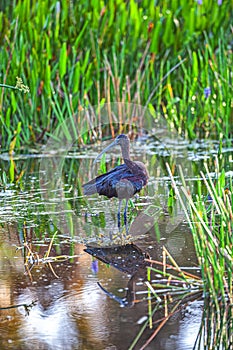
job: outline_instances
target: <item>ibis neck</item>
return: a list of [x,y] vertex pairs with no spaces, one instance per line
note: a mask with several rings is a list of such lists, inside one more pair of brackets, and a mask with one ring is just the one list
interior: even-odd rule
[[129,142],[126,143],[126,141],[122,146],[121,148],[122,152],[122,156],[125,162],[125,160],[130,160],[129,147]]

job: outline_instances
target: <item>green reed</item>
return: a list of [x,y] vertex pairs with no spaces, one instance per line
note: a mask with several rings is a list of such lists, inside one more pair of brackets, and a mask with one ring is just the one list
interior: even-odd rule
[[[6,0],[0,9],[0,41],[1,47],[0,58],[1,62],[0,75],[2,84],[13,85],[18,75],[30,89],[30,94],[19,94],[17,90],[0,89],[0,131],[2,148],[7,149],[19,122],[23,124],[19,137],[20,141],[18,146],[36,144],[44,142],[57,124],[82,108],[115,101],[131,102],[154,107],[157,117],[162,113],[171,125],[193,139],[201,126],[205,134],[211,133],[217,135],[221,132],[225,137],[229,137],[232,118],[230,111],[232,100],[232,79],[231,75],[232,59],[230,46],[231,40],[232,3],[224,0],[221,6],[214,0],[210,1],[204,0],[201,6],[195,1],[173,0],[153,3],[147,0],[140,1],[110,1],[105,4],[97,1],[87,2],[83,1],[75,2],[44,0],[41,4],[34,0],[16,0],[11,2]],[[206,98],[203,91],[207,87],[211,88],[211,95]]]
[[206,298],[200,327],[198,335],[195,343],[193,349],[196,350],[200,350],[219,349],[226,350],[231,349],[233,342],[233,335],[232,331],[233,327],[233,308],[230,304],[226,307],[222,305],[219,311],[216,306],[212,300],[208,298]]
[[[168,164],[167,169],[171,179],[173,189],[182,206],[191,229],[199,267],[196,267],[194,274],[179,266],[174,260],[165,247],[163,247],[163,261],[147,260],[152,264],[148,269],[148,278],[145,283],[148,288],[149,297],[148,304],[148,317],[129,349],[134,349],[147,327],[151,328],[151,335],[139,349],[145,349],[175,313],[179,312],[187,306],[187,301],[193,301],[201,298],[204,302],[204,306],[201,324],[193,349],[230,349],[233,341],[232,333],[233,319],[233,279],[232,275],[233,265],[233,238],[232,234],[233,228],[233,186],[232,177],[227,176],[224,170],[220,170],[218,159],[216,157],[214,167],[214,172],[210,172],[206,164],[205,171],[200,173],[200,178],[197,182],[197,194],[192,197],[189,184],[185,182],[181,167],[180,172],[182,185],[178,187]],[[151,279],[152,272],[156,274],[157,281]],[[160,310],[158,322],[156,318],[158,310]],[[165,312],[161,319],[161,310]]]
[[[183,178],[183,186],[180,190],[176,185],[169,170],[176,193],[181,202],[191,229],[203,280],[204,294],[212,299],[217,310],[220,310],[220,305],[232,304],[233,298],[233,280],[232,276],[233,262],[233,239],[232,232],[233,228],[232,224],[233,212],[233,194],[232,177],[227,178],[224,170],[220,171],[217,158],[216,157],[215,168],[215,173],[210,173],[206,165],[205,172],[201,172],[201,177],[198,181],[198,192],[193,199],[190,193],[187,185]],[[203,187],[207,189],[208,195],[203,194]]]

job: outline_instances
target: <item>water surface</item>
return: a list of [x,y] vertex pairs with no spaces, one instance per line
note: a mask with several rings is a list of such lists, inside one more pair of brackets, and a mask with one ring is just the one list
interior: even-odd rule
[[[116,213],[117,207],[117,199],[108,200],[98,196],[83,198],[81,191],[81,184],[88,180],[99,169],[91,167],[97,152],[96,148],[88,152],[72,149],[66,157],[62,174],[62,183],[49,195],[41,184],[41,172],[40,168],[41,154],[16,154],[13,160],[17,174],[24,170],[23,178],[15,185],[2,181],[0,189],[0,308],[0,349],[76,349],[80,350],[129,349],[148,316],[148,290],[144,283],[146,276],[146,268],[138,273],[132,281],[132,270],[113,266],[97,260],[85,251],[87,246],[115,247],[134,243],[145,254],[156,260],[162,260],[162,246],[166,247],[179,266],[190,268],[197,267],[197,263],[191,233],[178,203],[174,203],[172,210],[167,206],[171,187],[164,163],[168,156],[164,149],[151,141],[145,147],[135,144],[132,153],[134,158],[142,161],[146,164],[150,174],[150,180],[147,188],[131,202],[129,209],[130,234],[118,233]],[[173,315],[146,349],[177,350],[188,350],[193,348],[200,326],[203,309],[203,302],[201,296],[189,301]],[[191,190],[195,191],[197,178],[204,161],[208,163],[211,169],[214,163],[214,156],[218,151],[218,141],[207,142],[179,143],[175,144],[176,158],[182,164]],[[232,171],[232,149],[226,146],[223,150],[222,166],[229,175]],[[106,290],[122,300],[127,296],[127,291],[133,289],[135,300],[124,307],[104,292],[97,282]],[[0,157],[1,172],[9,172],[10,157],[3,153]],[[134,349],[139,349],[154,331],[146,328]],[[118,150],[114,156],[107,155],[107,168],[111,168],[118,163]],[[50,265],[45,263],[48,252],[50,257],[63,256],[64,261],[52,261]],[[160,309],[155,316],[154,321],[164,318],[164,310]],[[31,251],[34,260],[26,261]],[[7,307],[21,305],[12,309]],[[108,259],[118,258],[112,255]],[[157,279],[156,273],[151,279]]]

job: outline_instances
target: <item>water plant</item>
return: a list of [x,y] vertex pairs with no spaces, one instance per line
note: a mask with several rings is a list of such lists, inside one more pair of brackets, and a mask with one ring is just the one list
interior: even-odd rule
[[[147,268],[148,274],[145,282],[147,289],[148,315],[137,336],[132,343],[130,349],[134,349],[146,328],[149,327],[152,331],[146,342],[140,346],[140,350],[145,349],[167,323],[172,316],[186,307],[188,303],[198,299],[203,301],[203,312],[199,332],[193,349],[230,349],[232,345],[232,331],[233,319],[232,315],[233,295],[233,280],[232,276],[233,264],[233,225],[233,199],[232,176],[219,168],[218,158],[216,158],[214,172],[210,172],[206,164],[205,173],[201,172],[198,182],[198,193],[192,197],[188,185],[185,181],[180,167],[182,185],[178,186],[168,165],[167,167],[175,194],[182,206],[189,224],[193,238],[198,262],[198,266],[193,266],[191,274],[188,268],[179,266],[164,246],[163,249],[163,261],[145,260],[153,265]],[[164,317],[157,319],[156,314],[161,315],[161,310],[164,310]]]
[[[36,144],[45,141],[56,125],[71,115],[75,115],[82,108],[114,101],[131,102],[154,107],[158,118],[162,113],[171,125],[181,132],[192,138],[202,133],[218,135],[221,131],[226,138],[231,134],[232,75],[231,77],[232,58],[230,46],[231,34],[232,3],[227,1],[221,4],[214,0],[198,2],[193,0],[187,3],[183,0],[167,1],[152,3],[147,0],[139,2],[132,0],[126,3],[122,0],[108,3],[93,1],[89,4],[84,1],[74,2],[47,0],[42,2],[14,0],[4,2],[0,10],[1,77],[4,85],[12,85],[18,75],[30,87],[30,94],[18,95],[14,89],[8,93],[6,89],[1,88],[0,103],[0,132],[2,149],[7,149],[19,122],[23,125],[17,146]],[[208,98],[205,92],[209,86]]]
[[[210,173],[208,167],[205,168],[207,174],[201,173],[201,179],[197,181],[199,190],[193,199],[183,179],[183,186],[181,190],[185,196],[186,201],[185,205],[173,178],[173,185],[185,211],[192,233],[196,250],[198,260],[201,268],[202,276],[204,283],[204,293],[214,299],[217,308],[220,303],[232,303],[233,293],[233,281],[232,277],[233,261],[233,252],[232,248],[233,244],[232,230],[233,206],[232,176],[228,179],[224,170],[220,172],[217,159],[216,157],[215,168],[215,173]],[[202,183],[203,181],[208,191],[208,197],[202,193]],[[185,208],[188,203],[189,211]]]
[[[147,279],[145,283],[148,289],[147,293],[148,305],[148,316],[140,330],[130,346],[129,350],[135,349],[136,344],[138,343],[143,333],[148,326],[151,331],[151,334],[145,342],[140,346],[140,350],[146,349],[147,347],[153,340],[167,323],[171,317],[180,312],[187,306],[187,304],[202,297],[203,286],[203,282],[198,272],[198,268],[192,269],[194,270],[191,274],[188,267],[180,267],[175,261],[165,247],[163,247],[163,261],[157,261],[146,258],[146,261],[151,263],[151,267],[148,267]],[[164,316],[160,317],[162,313]]]
[[[198,183],[198,193],[193,197],[191,194],[180,169],[183,186],[178,188],[172,175],[169,166],[168,169],[175,192],[182,205],[191,229],[201,273],[201,277],[203,282],[203,293],[205,304],[210,306],[204,310],[203,322],[200,331],[200,338],[204,333],[206,348],[217,348],[221,343],[222,349],[229,349],[232,344],[232,324],[233,280],[232,274],[233,266],[233,234],[233,197],[232,176],[230,172],[228,177],[223,168],[220,172],[218,158],[216,158],[214,172],[210,172],[207,166],[205,166],[205,173],[201,171]],[[207,189],[208,195],[204,192],[203,189]],[[200,347],[200,342],[197,341]]]

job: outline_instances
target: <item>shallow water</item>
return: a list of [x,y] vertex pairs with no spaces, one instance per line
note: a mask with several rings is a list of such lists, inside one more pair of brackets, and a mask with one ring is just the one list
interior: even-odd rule
[[[150,181],[146,189],[129,204],[129,234],[119,234],[116,221],[117,199],[107,200],[96,195],[86,199],[82,196],[80,184],[88,180],[98,170],[92,167],[92,163],[99,149],[87,152],[72,150],[66,155],[61,174],[54,173],[54,183],[49,183],[40,166],[41,154],[22,154],[14,157],[14,163],[17,175],[24,170],[24,175],[17,185],[2,183],[0,190],[0,308],[0,349],[9,349],[87,349],[128,349],[142,327],[148,315],[147,288],[143,283],[146,274],[143,269],[132,281],[128,268],[117,268],[97,260],[85,251],[86,246],[114,247],[133,243],[144,253],[156,260],[162,260],[162,245],[166,247],[179,266],[193,267],[197,265],[191,234],[178,203],[174,202],[172,214],[167,205],[170,188],[170,182],[164,166],[167,156],[164,149],[151,141],[145,146],[135,144],[133,148],[133,157],[141,160],[146,164],[150,174]],[[193,348],[200,326],[203,308],[203,300],[199,297],[188,301],[180,310],[173,315],[146,349],[171,350],[188,350]],[[175,149],[176,159],[183,166],[190,189],[195,190],[197,176],[205,160],[212,167],[215,155],[218,151],[218,142],[208,142],[179,143],[171,145]],[[124,307],[104,292],[97,283],[121,300],[127,295],[127,291],[133,289],[134,297],[130,307]],[[232,149],[226,146],[223,150],[222,166],[228,173],[232,172]],[[8,173],[10,162],[8,154],[1,154],[0,159],[0,168]],[[134,349],[139,349],[154,331],[146,328]],[[42,259],[49,257],[62,256],[65,261],[50,261],[51,266]],[[117,160],[107,155],[107,168],[116,165]],[[154,321],[164,318],[164,310],[160,310],[156,315]],[[114,254],[106,257],[112,261],[120,257]],[[33,251],[33,263],[26,258]],[[8,307],[22,305],[11,309]]]
[[[142,317],[147,315],[147,302],[141,299],[146,297],[146,289],[140,280],[136,280],[136,296],[141,302],[129,308],[123,308],[115,301],[109,298],[97,285],[98,280],[104,288],[122,298],[125,296],[130,276],[98,261],[98,271],[93,271],[93,261],[90,255],[83,251],[84,245],[77,243],[72,248],[73,255],[78,255],[73,260],[57,264],[53,262],[53,268],[58,277],[56,278],[48,266],[34,266],[31,272],[31,279],[25,274],[24,261],[21,252],[15,252],[15,245],[19,245],[16,227],[8,226],[1,230],[1,292],[0,297],[1,307],[36,302],[27,315],[23,306],[16,309],[1,310],[0,340],[2,348],[23,349],[28,349],[32,347],[47,349],[107,349],[111,345],[116,349],[127,349],[141,327],[138,323]],[[189,309],[178,314],[167,323],[166,330],[162,331],[149,348],[153,348],[155,343],[158,349],[171,349],[176,343],[176,349],[192,349],[192,343],[189,336],[186,340],[189,328],[193,338],[197,334],[201,315],[201,302],[190,305]],[[177,262],[183,266],[192,266],[195,262],[195,256],[190,235],[185,225],[181,226],[167,237],[163,237],[162,242],[166,245]],[[136,242],[142,249],[146,248],[152,258],[159,258],[161,251],[157,241],[147,238],[147,242]],[[70,244],[63,243],[59,244],[59,254],[70,254]],[[41,256],[45,250],[45,246],[41,244],[38,254]],[[146,331],[143,336],[144,341],[151,332]],[[179,244],[179,249],[174,243]],[[52,250],[51,255],[56,254]],[[182,342],[178,339],[182,338]]]

